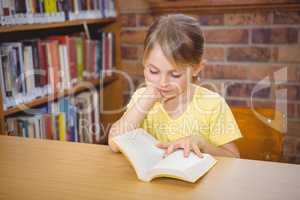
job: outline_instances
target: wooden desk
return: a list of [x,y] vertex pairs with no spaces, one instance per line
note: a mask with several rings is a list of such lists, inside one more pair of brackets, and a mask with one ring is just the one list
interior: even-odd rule
[[75,200],[80,198],[85,200],[92,199],[152,199],[156,200],[163,199],[199,199],[203,200],[210,199],[268,199],[273,200],[277,199],[300,200],[300,165],[286,164],[226,158],[216,158],[220,161],[209,173],[194,184],[172,179],[160,178],[149,183],[145,183],[138,180],[134,171],[127,160],[120,154],[115,154],[110,151],[107,146],[43,140],[18,138],[16,137],[0,136],[0,199],[8,200],[13,199],[36,199],[40,200],[53,199]]

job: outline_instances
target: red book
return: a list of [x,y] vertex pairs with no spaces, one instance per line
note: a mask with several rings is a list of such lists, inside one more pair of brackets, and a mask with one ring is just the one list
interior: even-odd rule
[[85,80],[86,80],[90,79],[91,73],[90,59],[91,57],[91,47],[90,49],[91,40],[85,39],[84,40],[84,44],[83,42],[84,48],[83,47],[84,51],[84,62],[83,71],[84,69],[83,76]]
[[54,40],[59,42],[59,44],[64,44],[68,46],[69,42],[69,36],[65,35],[59,35],[55,36],[51,36],[47,37],[47,40]]
[[44,118],[45,130],[46,134],[46,138],[49,139],[53,139],[52,132],[52,119],[51,115],[45,115]]
[[49,77],[48,70],[47,54],[46,43],[43,41],[38,41],[38,45],[39,59],[41,74],[41,86],[45,86],[48,85],[48,75]]
[[[48,44],[50,48],[51,62],[50,70],[52,70],[51,72],[53,76],[52,85],[54,89],[54,92],[59,91],[60,83],[61,83],[60,76],[60,68],[59,55],[58,42],[56,41],[50,41]],[[49,55],[49,52],[48,53]]]
[[69,50],[69,60],[70,72],[70,76],[72,85],[74,85],[77,81],[77,73],[76,56],[76,38],[70,37]]
[[67,57],[69,64],[69,72],[64,72],[66,73],[70,73],[71,82],[75,83],[77,78],[76,58],[76,55],[75,42],[73,38],[66,35],[62,35],[58,36],[51,36],[47,38],[50,40],[54,40],[59,42],[59,44],[62,44],[67,46],[68,58]]

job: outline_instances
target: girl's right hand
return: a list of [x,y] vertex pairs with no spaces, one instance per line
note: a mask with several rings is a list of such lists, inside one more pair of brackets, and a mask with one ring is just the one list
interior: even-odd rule
[[143,96],[151,102],[153,103],[161,100],[162,98],[162,96],[159,90],[158,89],[153,83],[146,81],[146,88],[144,92]]

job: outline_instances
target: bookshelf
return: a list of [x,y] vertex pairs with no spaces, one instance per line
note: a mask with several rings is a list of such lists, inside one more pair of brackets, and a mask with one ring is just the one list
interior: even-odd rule
[[[0,26],[0,44],[7,42],[15,42],[26,40],[36,39],[49,36],[58,35],[67,35],[81,33],[89,34],[93,38],[97,38],[98,35],[103,32],[114,34],[113,61],[114,65],[117,70],[121,69],[120,33],[120,15],[119,0],[115,0],[115,17],[107,17],[91,19],[85,19],[67,20],[63,22],[14,25],[10,25]],[[3,106],[4,100],[1,91],[0,94],[0,130],[3,135],[7,134],[5,131],[5,120],[10,117],[15,117],[22,113],[25,110],[22,108],[31,109],[52,102],[57,101],[61,98],[79,94],[88,90],[87,84],[96,88],[99,95],[100,101],[99,109],[102,111],[117,109],[121,109],[123,104],[122,91],[122,77],[116,73],[114,73],[108,76],[100,76],[99,78],[80,81],[70,88],[65,89],[58,91],[54,91],[46,96],[42,96],[6,109]],[[121,114],[120,112],[106,113],[100,112],[100,120],[99,124],[102,123],[101,135],[106,134],[110,125],[119,118]],[[103,144],[107,144],[107,137],[103,137],[101,143]]]
[[108,17],[110,18],[97,19],[77,20],[67,21],[63,22],[59,22],[48,24],[32,24],[18,25],[14,25],[10,26],[0,27],[0,33],[6,33],[19,31],[23,31],[30,30],[28,31],[34,30],[38,30],[55,28],[75,26],[80,26],[85,23],[89,25],[94,24],[108,24],[115,23],[117,19],[113,17]]
[[[50,95],[41,97],[32,101],[22,104],[20,104],[16,107],[12,107],[5,111],[4,112],[4,116],[6,117],[19,112],[22,111],[22,107],[32,108],[46,103],[52,101],[54,101],[62,97],[69,96],[71,95],[80,93],[87,90],[88,89],[85,85],[85,83],[78,83],[76,86],[70,89],[62,91],[63,92],[57,92]],[[106,86],[106,85],[111,83],[117,80],[118,77],[115,75],[113,75],[109,77],[106,77],[102,80],[92,80],[88,82],[91,85],[95,87],[102,85]]]

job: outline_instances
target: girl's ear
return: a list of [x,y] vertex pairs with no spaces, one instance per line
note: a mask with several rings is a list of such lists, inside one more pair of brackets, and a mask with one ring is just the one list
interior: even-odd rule
[[201,62],[197,65],[193,67],[193,72],[192,76],[194,77],[198,76],[198,75],[203,68],[205,67],[206,61],[207,60],[201,60]]

